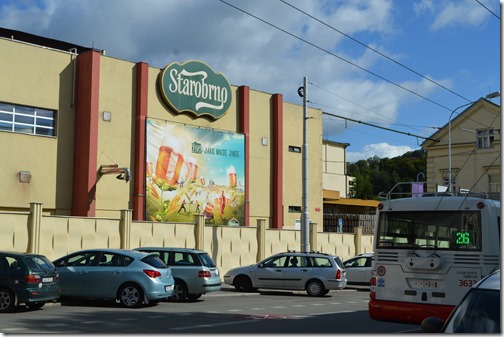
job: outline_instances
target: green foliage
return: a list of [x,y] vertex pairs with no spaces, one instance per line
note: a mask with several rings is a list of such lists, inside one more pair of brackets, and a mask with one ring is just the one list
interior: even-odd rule
[[356,178],[351,193],[351,198],[366,199],[378,199],[379,192],[388,192],[396,183],[403,182],[412,182],[417,181],[417,175],[421,172],[426,173],[426,154],[424,150],[415,150],[394,158],[385,158],[381,159],[376,156],[364,160],[360,160],[354,163],[347,163],[347,175],[352,176]]

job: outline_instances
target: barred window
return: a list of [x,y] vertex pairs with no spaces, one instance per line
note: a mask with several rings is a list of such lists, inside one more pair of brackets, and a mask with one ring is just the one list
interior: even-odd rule
[[55,136],[55,111],[44,109],[6,103],[0,102],[0,131],[6,131],[39,135],[51,136]]

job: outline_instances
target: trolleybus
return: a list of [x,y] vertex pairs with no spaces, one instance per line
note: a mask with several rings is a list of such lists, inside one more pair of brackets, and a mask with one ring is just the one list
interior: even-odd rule
[[386,199],[381,201],[378,207],[374,238],[374,254],[370,298],[368,306],[370,317],[375,320],[420,324],[424,318],[434,316],[445,320],[470,287],[500,266],[500,201],[476,197],[429,194],[418,194],[414,197],[393,199],[389,192]]

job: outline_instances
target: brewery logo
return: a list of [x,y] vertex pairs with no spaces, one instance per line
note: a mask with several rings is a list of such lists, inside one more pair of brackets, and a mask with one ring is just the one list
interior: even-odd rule
[[209,66],[202,62],[198,61],[190,61],[180,64],[176,62],[171,64],[164,68],[159,77],[159,86],[161,94],[165,101],[178,113],[189,112],[194,114],[198,117],[207,116],[213,119],[218,119],[224,115],[230,106],[232,97],[231,87],[227,80],[223,75],[212,70]]

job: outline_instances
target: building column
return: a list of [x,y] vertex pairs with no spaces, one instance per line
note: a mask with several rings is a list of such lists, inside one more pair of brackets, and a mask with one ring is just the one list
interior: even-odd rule
[[284,213],[283,204],[283,96],[280,94],[274,94],[272,97],[273,119],[273,157],[272,188],[273,192],[272,201],[272,213],[271,228],[283,228],[283,211]]
[[143,221],[145,214],[146,171],[145,173],[146,139],[146,121],[148,113],[148,74],[149,68],[147,63],[139,62],[136,66],[136,102],[135,135],[134,144],[135,142],[135,151],[133,179],[133,220]]
[[245,184],[244,208],[245,214],[245,226],[250,226],[250,218],[249,181],[249,173],[250,169],[249,160],[250,156],[249,151],[250,144],[249,140],[250,126],[250,90],[248,86],[240,86],[238,89],[238,99],[239,121],[239,132],[243,133],[245,138],[245,178],[244,176]]
[[74,131],[74,152],[72,206],[71,216],[95,217],[96,205],[96,187],[98,172],[97,164],[99,101],[100,63],[100,53],[96,51],[87,51],[76,58],[73,62],[77,62],[76,80],[76,93]]

